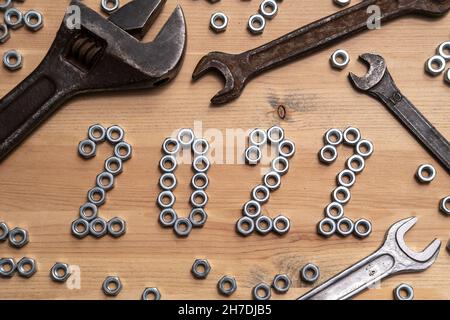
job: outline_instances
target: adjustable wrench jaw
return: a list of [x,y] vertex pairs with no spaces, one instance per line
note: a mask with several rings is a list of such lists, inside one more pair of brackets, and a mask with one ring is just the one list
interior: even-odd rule
[[448,12],[450,8],[450,0],[400,0],[401,5],[410,5],[412,1],[414,10],[416,13],[429,15],[436,16],[440,16]]

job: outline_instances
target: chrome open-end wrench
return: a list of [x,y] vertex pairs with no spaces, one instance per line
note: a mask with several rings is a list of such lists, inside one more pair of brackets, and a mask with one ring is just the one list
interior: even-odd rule
[[450,0],[365,0],[360,3],[298,29],[271,42],[243,53],[237,54],[229,54],[221,52],[211,52],[201,59],[193,73],[193,79],[197,80],[209,70],[218,71],[225,79],[225,87],[212,98],[211,103],[216,104],[226,103],[240,96],[245,86],[250,79],[261,73],[298,58],[305,57],[313,52],[333,44],[357,33],[368,29],[371,24],[371,17],[374,13],[367,10],[372,6],[376,6],[382,14],[374,19],[384,22],[406,15],[413,14],[440,16],[447,12],[450,8]]
[[32,132],[38,125],[52,114],[66,101],[75,95],[90,92],[152,88],[166,84],[176,76],[181,67],[185,52],[187,36],[185,19],[181,7],[177,7],[156,37],[154,41],[147,43],[138,41],[147,31],[165,3],[165,0],[136,0],[129,2],[106,19],[102,16],[79,1],[73,0],[70,8],[78,8],[80,24],[74,23],[74,13],[67,14],[47,55],[35,71],[0,101],[0,159],[2,159]]
[[450,174],[450,143],[420,112],[400,91],[397,87],[387,68],[385,61],[381,56],[367,53],[360,56],[361,60],[369,64],[370,67],[368,73],[363,77],[358,77],[354,74],[350,72],[350,79],[354,86],[365,93],[374,97],[381,101],[401,122],[428,150],[443,166]]
[[392,225],[386,235],[385,241],[381,248],[371,255],[352,266],[299,298],[299,300],[342,300],[351,298],[366,289],[385,278],[396,274],[410,272],[418,272],[423,271],[428,268],[434,263],[438,256],[441,244],[440,240],[436,239],[423,251],[419,253],[412,251],[405,243],[404,236],[417,222],[417,217],[411,217],[400,221]]

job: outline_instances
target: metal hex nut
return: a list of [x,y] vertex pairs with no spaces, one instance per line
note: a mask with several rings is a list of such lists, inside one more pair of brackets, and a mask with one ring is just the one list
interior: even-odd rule
[[29,241],[29,235],[27,230],[17,227],[10,231],[8,236],[9,238],[9,242],[11,246],[17,248],[21,248],[26,245]]
[[[211,270],[211,267],[207,259],[196,259],[193,264],[191,270],[194,277],[198,279],[206,279]],[[204,268],[201,271],[200,268]]]
[[110,296],[117,296],[120,292],[122,289],[122,284],[119,277],[115,276],[108,276],[104,281],[102,287],[104,294]]
[[[37,271],[37,267],[36,262],[33,258],[23,257],[17,264],[17,270],[19,275],[26,278],[29,278],[34,275]],[[30,266],[27,270],[26,266]]]
[[148,298],[151,296],[155,297],[152,300],[161,300],[161,294],[158,288],[152,287],[154,288],[145,288],[142,294],[142,300],[151,300],[151,299]]
[[69,271],[69,265],[65,263],[56,262],[53,266],[50,271],[50,276],[53,281],[58,282],[66,282],[68,278],[69,278],[71,274]]
[[[1,259],[0,260],[0,276],[3,277],[11,277],[13,276],[17,266],[15,260],[12,258],[3,258]],[[5,266],[9,266],[9,269],[6,269]]]
[[[226,296],[229,296],[233,294],[237,289],[237,283],[234,277],[230,276],[223,276],[218,282],[218,289],[220,293]],[[229,287],[227,288],[226,284],[227,285],[228,283]]]
[[442,212],[443,213],[447,215],[450,215],[450,196],[448,196],[444,198],[440,201],[440,209]]
[[9,229],[8,225],[4,222],[0,222],[0,242],[3,241],[5,241],[8,237],[9,231]]

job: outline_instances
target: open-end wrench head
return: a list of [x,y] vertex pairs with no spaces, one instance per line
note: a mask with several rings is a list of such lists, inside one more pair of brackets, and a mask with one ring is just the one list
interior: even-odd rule
[[410,258],[420,263],[425,263],[435,259],[439,251],[441,244],[441,240],[436,239],[432,242],[421,252],[416,252],[411,250],[406,244],[404,239],[405,235],[416,223],[418,219],[416,217],[412,217],[406,221],[396,230],[395,235],[396,241],[400,249]]
[[366,53],[359,56],[360,60],[368,64],[369,65],[369,69],[366,75],[362,77],[359,77],[352,73],[349,74],[350,79],[354,86],[363,91],[369,90],[378,84],[382,79],[387,69],[386,64],[384,58],[379,55],[374,54],[370,53]]
[[135,0],[128,3],[109,16],[109,20],[138,39],[142,39],[148,31],[151,26],[160,13],[166,2],[166,0]]
[[[195,69],[192,76],[193,80],[197,80],[208,72],[210,71],[214,71],[223,76],[225,81],[224,88],[220,91],[211,99],[211,103],[216,105],[225,103],[239,97],[245,85],[246,77],[241,73],[236,61],[238,61],[234,55],[218,52],[211,52],[200,60]],[[235,73],[239,73],[239,76]]]

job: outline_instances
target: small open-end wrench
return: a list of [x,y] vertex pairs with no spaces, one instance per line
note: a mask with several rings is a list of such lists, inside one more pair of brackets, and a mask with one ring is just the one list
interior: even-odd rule
[[380,9],[381,15],[378,20],[382,22],[394,19],[400,16],[411,14],[416,14],[437,16],[442,15],[450,9],[450,0],[365,0],[360,3],[298,29],[267,44],[240,54],[229,54],[221,52],[212,52],[202,58],[193,73],[193,79],[197,80],[209,70],[215,70],[225,78],[225,87],[212,98],[212,104],[221,104],[226,103],[240,96],[245,86],[250,79],[263,72],[298,58],[303,57],[313,52],[333,44],[359,32],[369,28],[372,14],[368,9],[372,6],[376,6]]
[[428,150],[441,163],[448,173],[450,173],[450,143],[445,138],[420,112],[399,90],[395,84],[387,68],[385,61],[381,56],[367,53],[360,56],[361,60],[369,64],[370,67],[368,73],[363,77],[358,77],[351,72],[349,77],[355,87],[363,92],[376,98],[386,105],[389,109],[401,122]]
[[423,251],[419,253],[412,251],[405,243],[404,236],[417,222],[417,217],[411,217],[400,221],[391,226],[386,235],[385,241],[381,248],[371,255],[352,266],[299,298],[299,300],[341,300],[348,299],[358,294],[386,277],[401,273],[423,271],[431,266],[435,261],[439,253],[441,242],[437,238]]
[[143,43],[138,40],[145,34],[165,3],[165,0],[133,0],[111,15],[108,20],[78,1],[72,1],[70,5],[79,7],[80,25],[74,23],[74,12],[67,14],[47,55],[35,71],[0,101],[0,160],[10,152],[42,122],[61,106],[67,100],[75,95],[89,92],[151,88],[163,85],[175,77],[181,66],[186,46],[186,25],[181,6],[176,8],[153,42]]

